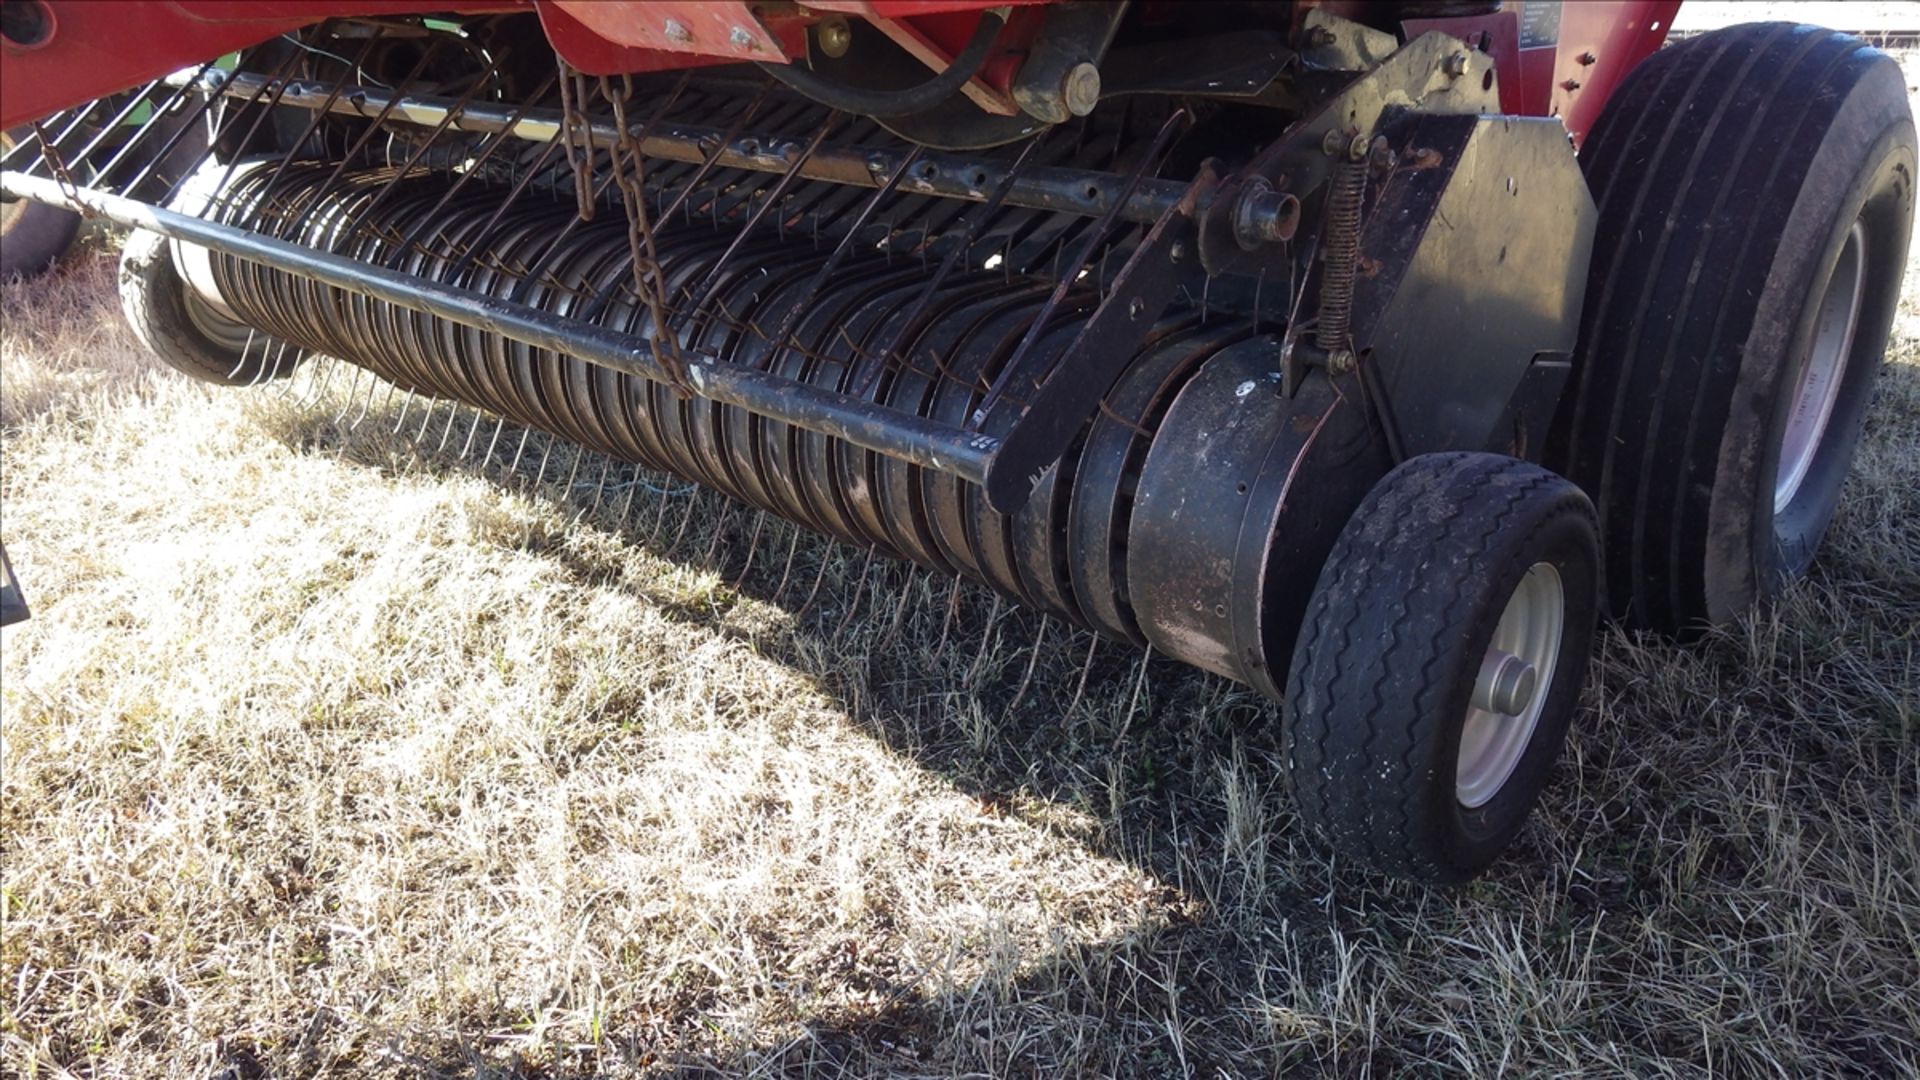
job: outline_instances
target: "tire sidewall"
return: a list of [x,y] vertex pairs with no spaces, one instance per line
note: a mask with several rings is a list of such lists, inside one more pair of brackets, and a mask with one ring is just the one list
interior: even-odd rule
[[[1838,504],[1839,492],[1885,347],[1905,259],[1915,161],[1915,130],[1905,108],[1905,91],[1897,66],[1876,63],[1853,87],[1814,156],[1782,232],[1742,354],[1717,463],[1710,506],[1705,575],[1708,616],[1713,623],[1733,619],[1806,567]],[[1799,360],[1812,345],[1820,304],[1852,226],[1871,202],[1881,230],[1869,229],[1861,306],[1834,410],[1800,493],[1777,522],[1772,501],[1782,437],[1790,415]]]

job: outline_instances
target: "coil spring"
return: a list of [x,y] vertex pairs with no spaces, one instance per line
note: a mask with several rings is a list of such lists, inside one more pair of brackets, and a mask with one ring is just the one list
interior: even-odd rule
[[1324,260],[1315,342],[1320,349],[1329,354],[1348,348],[1355,282],[1358,267],[1361,211],[1367,176],[1366,162],[1348,160],[1336,166],[1331,177],[1326,210]]

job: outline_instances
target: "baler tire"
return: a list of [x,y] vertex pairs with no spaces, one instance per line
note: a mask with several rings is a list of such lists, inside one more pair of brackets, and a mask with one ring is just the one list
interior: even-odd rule
[[[1574,484],[1539,466],[1494,454],[1451,451],[1412,457],[1376,484],[1350,519],[1319,576],[1292,659],[1283,723],[1284,775],[1302,819],[1329,840],[1338,855],[1393,875],[1431,884],[1466,881],[1492,862],[1518,832],[1550,774],[1579,699],[1599,614],[1600,556],[1590,501]],[[1517,714],[1479,710],[1477,685],[1495,642],[1531,641],[1537,682]],[[1478,751],[1461,764],[1468,727],[1476,723]],[[1529,725],[1509,740],[1498,722]],[[1558,606],[1532,612],[1533,602],[1556,596]],[[1492,759],[1488,733],[1506,744]]]
[[119,266],[119,291],[124,314],[135,333],[150,350],[171,367],[195,379],[219,385],[250,385],[292,373],[294,363],[275,363],[276,351],[265,334],[249,334],[246,327],[221,315],[193,293],[175,266],[167,237],[138,228],[128,235]]
[[1784,23],[1734,26],[1674,44],[1639,65],[1609,102],[1580,152],[1600,214],[1575,367],[1549,442],[1547,462],[1579,483],[1594,500],[1607,561],[1610,612],[1629,626],[1682,636],[1737,617],[1806,571],[1836,509],[1895,314],[1912,220],[1916,161],[1915,132],[1901,70],[1891,58],[1844,34]]
[[[67,209],[29,200],[20,200],[0,207],[0,281],[26,280],[47,272],[71,249],[78,235],[81,222],[80,215]],[[15,142],[11,134],[0,135],[0,148],[10,152]]]

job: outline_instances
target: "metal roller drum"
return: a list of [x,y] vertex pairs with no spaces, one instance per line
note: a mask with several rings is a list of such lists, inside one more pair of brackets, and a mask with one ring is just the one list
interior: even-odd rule
[[[991,507],[977,485],[660,383],[215,253],[195,281],[244,322],[286,342],[351,361],[414,393],[460,400],[621,459],[672,473],[851,544],[978,581],[1017,602],[1125,642],[1146,646],[1275,694],[1313,574],[1352,507],[1390,464],[1362,408],[1322,372],[1311,375],[1292,398],[1282,394],[1274,360],[1281,343],[1245,321],[1176,308],[1160,319],[1067,454],[1045,473],[1028,504],[1009,516]],[[924,264],[867,253],[837,264],[816,244],[772,231],[740,237],[720,208],[718,223],[680,216],[657,225],[659,284],[670,301],[664,333],[681,347],[953,425],[966,424],[994,384],[1012,401],[1041,383],[1098,303],[1095,289],[1071,290],[1031,347],[1020,348],[1054,288],[1044,277],[971,270],[931,284]],[[568,204],[528,201],[501,215],[481,184],[466,198],[445,199],[446,176],[375,170],[355,174],[299,164],[240,172],[221,193],[216,217],[487,294],[650,338],[652,311],[636,294],[625,219],[613,212],[582,224]],[[982,430],[993,435],[1012,413],[987,411]]]

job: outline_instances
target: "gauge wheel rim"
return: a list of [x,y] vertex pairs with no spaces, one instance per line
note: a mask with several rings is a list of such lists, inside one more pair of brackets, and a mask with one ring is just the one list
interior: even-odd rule
[[[1467,809],[1479,808],[1494,799],[1510,780],[1532,740],[1550,695],[1566,628],[1567,611],[1566,590],[1560,572],[1552,563],[1543,561],[1530,566],[1510,595],[1482,659],[1481,673],[1467,708],[1456,766],[1456,798]],[[1517,713],[1505,713],[1490,707],[1487,673],[1516,659],[1531,668],[1531,689]]]

